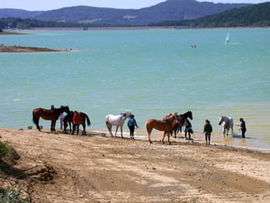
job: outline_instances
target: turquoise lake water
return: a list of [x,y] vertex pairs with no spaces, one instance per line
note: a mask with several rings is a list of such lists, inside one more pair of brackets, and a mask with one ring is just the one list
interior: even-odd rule
[[[109,113],[116,114],[126,110],[131,111],[135,114],[139,124],[143,126],[146,119],[151,118],[159,118],[170,112],[178,112],[183,113],[191,109],[194,114],[193,124],[195,131],[201,131],[206,117],[212,121],[215,131],[219,130],[217,124],[219,116],[224,114],[233,116],[237,121],[241,116],[247,119],[248,135],[255,144],[264,147],[269,147],[270,137],[270,29],[264,28],[256,29],[190,29],[186,30],[166,29],[140,30],[102,30],[80,31],[33,31],[26,35],[18,35],[0,36],[0,44],[34,46],[54,48],[73,48],[72,52],[50,53],[25,53],[21,54],[7,53],[0,53],[0,127],[9,128],[21,128],[32,125],[31,113],[33,108],[42,106],[49,108],[52,103],[56,106],[63,105],[69,105],[71,109],[87,112],[90,116],[95,128],[104,128],[104,117]],[[225,38],[229,31],[231,39],[229,44],[225,46]],[[196,44],[198,48],[191,48],[191,44]],[[42,125],[47,125],[42,121]]]

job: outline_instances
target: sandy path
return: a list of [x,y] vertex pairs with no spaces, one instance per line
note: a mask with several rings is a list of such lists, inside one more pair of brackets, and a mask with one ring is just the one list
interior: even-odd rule
[[32,186],[32,197],[34,202],[105,202],[109,201],[116,202],[214,202],[270,202],[270,154],[254,153],[238,150],[231,150],[219,147],[206,147],[202,145],[190,145],[178,143],[171,145],[162,145],[157,142],[151,145],[143,141],[132,141],[99,136],[79,137],[67,135],[42,133],[35,131],[23,131],[0,129],[1,141],[6,141],[13,145],[22,157],[17,167],[29,167],[39,163],[45,163],[53,166],[57,173],[53,182],[46,184],[37,183]]

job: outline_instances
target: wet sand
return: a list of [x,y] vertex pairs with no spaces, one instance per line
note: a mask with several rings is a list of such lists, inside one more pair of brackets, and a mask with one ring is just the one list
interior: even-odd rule
[[[59,134],[53,134],[46,132],[39,132],[35,130],[25,130],[21,131],[8,129],[0,129],[1,140],[10,143],[17,151],[22,156],[15,167],[26,170],[42,164],[52,166],[57,173],[52,181],[45,183],[36,182],[28,187],[33,202],[139,202],[270,202],[270,154],[216,146],[206,146],[202,144],[182,143],[175,140],[172,145],[162,144],[157,140],[151,146],[147,141],[141,140],[132,141],[128,139],[112,138],[106,134],[96,133],[91,133],[84,137]],[[25,180],[17,180],[17,185],[25,187]],[[1,180],[2,184],[10,179]]]

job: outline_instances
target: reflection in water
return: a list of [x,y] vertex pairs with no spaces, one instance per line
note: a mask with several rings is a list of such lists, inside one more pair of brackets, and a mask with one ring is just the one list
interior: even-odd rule
[[235,141],[230,137],[226,137],[225,135],[224,139],[223,143],[224,141],[224,145],[228,146],[229,145],[233,145],[233,141]]
[[241,139],[239,145],[242,147],[248,147],[248,144],[246,139]]

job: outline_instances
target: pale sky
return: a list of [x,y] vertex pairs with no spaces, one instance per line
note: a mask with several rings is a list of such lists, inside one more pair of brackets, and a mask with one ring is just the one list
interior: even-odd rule
[[[55,9],[63,7],[82,5],[94,6],[98,7],[102,7],[125,8],[140,8],[150,6],[166,0],[0,0],[0,8],[16,8],[30,10],[46,10]],[[207,1],[227,3],[243,3],[241,2],[250,3],[258,3],[268,1],[266,0],[199,0],[202,1]]]

